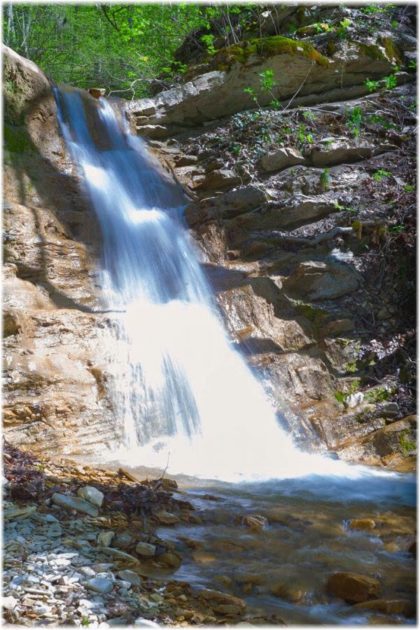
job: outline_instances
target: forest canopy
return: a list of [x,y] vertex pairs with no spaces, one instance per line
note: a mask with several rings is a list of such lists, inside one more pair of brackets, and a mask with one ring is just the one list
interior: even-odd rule
[[188,34],[195,34],[198,44],[211,55],[217,38],[233,43],[243,23],[245,29],[257,21],[263,10],[262,5],[219,5],[215,6],[194,4],[95,4],[87,5],[55,4],[3,4],[3,30],[5,43],[20,54],[32,60],[57,83],[67,83],[84,88],[95,86],[106,87],[124,97],[140,96],[148,94],[157,77],[163,80],[185,72],[186,64],[176,58],[176,52]]

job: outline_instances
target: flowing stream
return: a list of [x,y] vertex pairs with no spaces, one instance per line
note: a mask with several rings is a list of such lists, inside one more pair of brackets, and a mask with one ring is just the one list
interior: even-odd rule
[[[115,313],[114,404],[123,435],[122,443],[100,458],[124,462],[125,466],[157,468],[203,480],[212,479],[211,489],[229,506],[218,512],[225,515],[214,525],[213,538],[238,538],[235,517],[250,512],[267,513],[276,506],[283,514],[247,556],[242,548],[242,569],[252,573],[276,572],[301,583],[310,594],[316,572],[322,581],[332,565],[338,570],[369,570],[402,572],[407,581],[414,571],[402,550],[386,551],[383,537],[345,532],[346,519],[368,514],[394,514],[403,519],[415,500],[414,479],[347,464],[321,455],[304,453],[295,446],[290,436],[282,429],[261,386],[227,336],[216,302],[200,265],[200,256],[184,224],[183,211],[186,201],[181,190],[158,172],[142,140],[129,134],[112,105],[103,98],[96,102],[77,90],[56,90],[60,125],[73,159],[79,166],[103,234],[103,293],[107,308]],[[298,606],[262,594],[259,602],[269,609],[278,607],[289,623],[363,623],[367,618],[361,613],[347,612],[349,605],[335,607],[309,596]],[[214,585],[214,579],[230,570],[219,561],[197,562],[193,559],[181,568],[177,577]],[[201,506],[210,482],[185,480],[183,485],[191,485]],[[248,595],[252,602],[258,588],[254,584]],[[239,535],[246,547],[251,533]],[[206,539],[199,526],[193,536]],[[239,562],[227,551],[225,561]],[[207,534],[207,545],[211,551],[214,540]]]

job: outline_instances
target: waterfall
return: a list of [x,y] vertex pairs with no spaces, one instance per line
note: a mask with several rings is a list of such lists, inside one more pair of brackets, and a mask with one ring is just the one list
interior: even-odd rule
[[200,265],[199,254],[184,225],[183,210],[186,201],[179,187],[165,179],[155,167],[144,142],[128,133],[111,104],[105,98],[95,101],[81,92],[55,89],[60,126],[73,160],[78,165],[102,231],[104,292],[107,308],[121,314],[115,316],[116,343],[115,361],[120,367],[115,371],[114,402],[117,418],[124,426],[124,442],[113,455],[127,464],[166,467],[170,471],[228,480],[298,477],[314,473],[355,476],[366,474],[361,467],[352,467],[329,458],[299,451],[287,433],[280,427],[274,410],[266,399],[263,389],[227,336],[217,305]]

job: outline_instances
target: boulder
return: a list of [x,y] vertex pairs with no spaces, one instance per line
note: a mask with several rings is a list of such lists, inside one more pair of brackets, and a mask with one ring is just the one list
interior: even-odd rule
[[298,149],[291,147],[285,147],[268,153],[262,157],[259,163],[260,166],[263,171],[268,172],[280,171],[291,166],[304,163],[305,159]]
[[220,614],[235,615],[240,614],[245,611],[246,603],[241,599],[232,595],[214,590],[207,589],[200,591],[199,598],[205,601],[215,612]]
[[253,184],[249,184],[214,197],[208,198],[189,204],[185,210],[185,216],[190,226],[201,224],[206,221],[218,218],[228,219],[250,211],[265,203],[268,199],[268,194],[260,187]]
[[313,166],[318,167],[325,167],[347,163],[357,162],[368,158],[373,155],[375,147],[368,145],[352,145],[344,141],[337,141],[327,145],[314,147],[309,155]]
[[285,280],[284,285],[285,291],[291,294],[304,297],[309,300],[318,301],[335,299],[348,294],[356,290],[360,286],[361,279],[358,273],[348,264],[336,262],[307,261],[300,264],[289,277]]
[[139,542],[136,546],[136,553],[141,556],[143,557],[147,557],[149,558],[155,556],[156,552],[156,547],[155,545],[143,542]]
[[89,515],[90,516],[97,517],[99,513],[98,509],[89,502],[77,497],[73,497],[69,495],[65,495],[58,493],[54,493],[52,497],[53,504],[54,503],[69,510],[75,510]]
[[102,505],[104,498],[104,494],[96,488],[92,486],[85,486],[78,489],[77,495],[88,501],[92,504],[100,508]]
[[51,89],[50,84],[47,78],[37,66],[31,61],[21,56],[7,46],[3,46],[2,51],[3,57],[4,116],[6,121],[15,124],[20,124],[38,102],[51,93]]
[[385,48],[375,45],[365,45],[349,42],[345,54],[339,52],[331,58],[325,57],[309,43],[280,36],[272,36],[258,39],[251,39],[218,51],[206,68],[201,65],[197,70],[201,73],[179,87],[163,91],[153,99],[143,99],[131,102],[127,107],[129,115],[135,122],[137,117],[147,117],[149,124],[163,124],[174,123],[191,126],[255,107],[252,95],[243,92],[248,87],[257,94],[260,106],[266,106],[273,100],[272,91],[262,91],[260,77],[265,70],[273,71],[276,81],[274,96],[280,101],[288,101],[294,96],[294,106],[304,102],[314,103],[353,97],[368,93],[364,83],[368,79],[380,78],[391,73],[393,60],[388,58]]
[[364,602],[368,600],[377,598],[380,591],[380,582],[375,578],[354,573],[348,572],[337,572],[329,577],[326,586],[327,592],[331,595],[343,599],[349,603],[355,603]]

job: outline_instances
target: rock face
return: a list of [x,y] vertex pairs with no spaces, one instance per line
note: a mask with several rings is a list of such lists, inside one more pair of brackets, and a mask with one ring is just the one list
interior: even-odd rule
[[[252,94],[258,94],[258,104],[265,107],[275,98],[281,101],[294,99],[296,104],[316,102],[320,97],[314,96],[323,92],[325,100],[334,100],[347,93],[347,87],[351,86],[353,97],[366,93],[365,81],[369,78],[383,77],[392,71],[392,59],[382,47],[373,45],[369,47],[355,43],[349,46],[345,53],[339,53],[328,58],[306,42],[300,43],[283,36],[273,36],[236,45],[219,52],[210,63],[210,71],[201,74],[181,86],[163,92],[153,99],[136,100],[128,107],[138,132],[147,136],[151,125],[167,126],[168,136],[175,127],[190,126],[236,113],[253,106]],[[267,70],[275,72],[276,84],[273,90],[262,91],[260,77]],[[298,91],[300,96],[294,98]]]
[[84,452],[96,444],[116,437],[116,430],[112,425],[110,403],[106,398],[106,359],[101,354],[102,339],[108,328],[107,316],[102,312],[96,281],[96,261],[99,253],[98,230],[95,219],[80,189],[80,183],[69,162],[57,126],[55,105],[48,80],[34,64],[6,48],[3,55],[5,100],[4,151],[4,332],[5,356],[4,417],[5,434],[15,443],[28,444],[43,450],[76,453],[82,443]]
[[[276,36],[223,49],[187,72],[184,84],[149,99],[128,104],[126,115],[141,136],[145,124],[165,125],[171,140],[151,143],[154,149],[171,167],[193,197],[184,214],[203,252],[206,270],[233,339],[266,387],[266,391],[297,440],[334,451],[343,459],[405,470],[413,469],[416,422],[403,420],[415,411],[410,391],[415,378],[405,351],[414,359],[412,341],[413,319],[400,318],[400,301],[413,305],[409,282],[401,284],[400,268],[414,268],[413,248],[401,245],[415,242],[407,235],[414,219],[407,194],[415,189],[409,172],[414,166],[414,117],[407,111],[401,131],[399,102],[415,103],[409,68],[412,45],[409,22],[401,22],[401,29],[409,38],[389,34],[389,17],[374,18],[378,30],[366,37],[357,26],[365,17],[360,8],[337,9],[337,24],[350,19],[349,33],[338,38],[332,33],[317,33],[319,6],[305,12],[305,24],[291,43],[287,38],[287,25],[294,8]],[[396,90],[387,91],[381,77],[392,74],[396,57],[404,71],[395,73]],[[265,93],[260,81],[266,70],[272,70],[273,88]],[[366,78],[372,79],[376,92],[366,97]],[[377,111],[386,106],[390,118],[381,118]],[[402,204],[393,205],[396,188]],[[368,388],[376,381],[379,389],[373,392]],[[395,238],[398,229],[408,236]],[[408,350],[396,350],[400,341]]]
[[[234,343],[262,381],[270,398],[294,436],[306,444],[335,451],[343,459],[405,470],[414,467],[415,439],[412,306],[414,258],[413,233],[415,92],[410,68],[414,36],[410,20],[402,15],[398,35],[388,13],[370,18],[379,28],[368,33],[356,26],[366,18],[359,7],[330,9],[334,27],[324,34],[317,31],[319,7],[307,8],[305,21],[291,40],[286,28],[298,9],[290,6],[284,23],[258,41],[253,38],[219,51],[187,72],[183,83],[152,98],[126,104],[126,113],[133,129],[149,139],[151,149],[167,165],[192,198],[184,214],[203,255],[203,263]],[[5,309],[4,318],[6,373],[4,421],[7,435],[12,441],[74,454],[81,443],[85,452],[118,437],[109,396],[111,377],[103,351],[112,317],[102,310],[96,267],[100,246],[99,231],[65,151],[57,127],[54,104],[47,79],[30,63],[7,50],[4,57],[6,101],[5,142]],[[267,91],[260,80],[272,70],[274,84]],[[366,98],[368,78],[377,91]],[[344,33],[341,22],[350,15],[351,26]],[[398,84],[391,92],[385,84]]]

